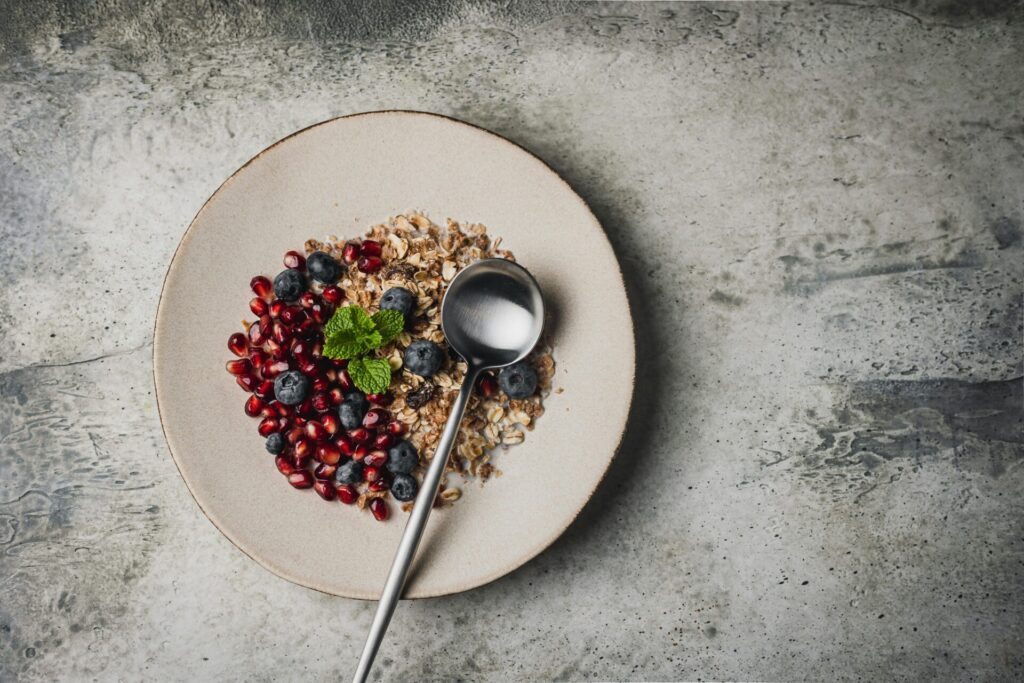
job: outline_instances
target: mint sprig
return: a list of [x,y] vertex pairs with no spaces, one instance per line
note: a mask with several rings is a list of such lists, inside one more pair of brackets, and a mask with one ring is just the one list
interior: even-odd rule
[[405,319],[400,311],[380,310],[370,316],[359,305],[338,308],[324,327],[325,340],[323,354],[330,358],[350,360],[347,368],[354,385],[366,393],[382,393],[387,390],[391,379],[391,367],[386,359],[362,357],[367,353],[380,347],[397,337],[405,328]]

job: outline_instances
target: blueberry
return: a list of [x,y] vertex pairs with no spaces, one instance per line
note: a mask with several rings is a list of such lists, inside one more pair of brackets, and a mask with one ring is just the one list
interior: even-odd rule
[[332,284],[336,282],[340,279],[342,272],[340,265],[333,257],[326,253],[321,251],[315,251],[307,257],[306,264],[308,271],[313,278],[322,283],[328,284]]
[[307,376],[298,371],[292,370],[278,375],[274,381],[274,395],[279,402],[288,405],[297,405],[303,402],[309,393],[311,382]]
[[401,312],[407,321],[413,310],[416,300],[414,296],[409,290],[399,287],[395,287],[387,290],[380,299],[380,309],[385,310],[393,310]]
[[537,387],[537,375],[534,369],[524,362],[520,362],[502,369],[498,377],[499,386],[511,399],[523,399],[533,394]]
[[285,444],[284,436],[280,433],[274,433],[267,437],[265,445],[267,451],[272,454],[277,455],[283,451]]
[[335,478],[338,483],[345,484],[355,484],[363,480],[363,465],[360,461],[352,460],[348,460],[337,467],[335,474]]
[[351,402],[357,406],[362,413],[365,413],[369,406],[369,402],[364,392],[354,389],[344,394],[344,396],[346,401]]
[[297,300],[303,293],[307,287],[305,276],[299,271],[290,269],[286,269],[276,276],[273,283],[274,293],[277,298],[288,302]]
[[357,401],[346,399],[339,407],[338,413],[341,425],[344,429],[349,430],[354,429],[361,426],[366,412],[366,408],[365,404],[360,405]]
[[393,479],[391,485],[391,492],[395,499],[401,502],[407,502],[415,499],[418,489],[418,484],[415,478],[406,474],[396,474]]
[[428,340],[416,340],[406,350],[404,356],[404,364],[407,369],[414,373],[423,377],[431,377],[439,370],[444,360],[444,353],[438,345]]
[[408,441],[402,441],[389,449],[388,454],[388,459],[386,465],[387,469],[393,473],[406,475],[411,474],[419,462],[417,452],[414,446]]

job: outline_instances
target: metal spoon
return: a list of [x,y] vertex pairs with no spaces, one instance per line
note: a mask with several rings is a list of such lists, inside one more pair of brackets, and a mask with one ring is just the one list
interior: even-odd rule
[[442,302],[442,329],[449,344],[469,365],[439,443],[424,479],[389,572],[378,607],[353,680],[357,683],[366,681],[373,661],[402,592],[408,571],[426,525],[450,451],[454,443],[465,408],[479,374],[484,370],[510,365],[523,359],[537,343],[543,326],[543,303],[539,286],[526,269],[512,262],[502,259],[488,259],[473,263],[457,274],[450,284]]

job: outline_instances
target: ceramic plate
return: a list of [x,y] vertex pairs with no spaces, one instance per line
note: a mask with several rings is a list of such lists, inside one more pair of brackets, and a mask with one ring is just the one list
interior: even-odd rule
[[485,224],[540,282],[549,312],[548,329],[558,370],[553,384],[562,390],[546,398],[546,411],[522,445],[497,453],[494,464],[504,473],[483,485],[468,483],[456,505],[433,512],[406,590],[406,597],[438,596],[474,588],[514,570],[549,546],[577,516],[604,474],[624,432],[632,389],[635,357],[632,323],[618,263],[597,219],[571,188],[540,160],[496,134],[445,117],[413,112],[376,112],[331,120],[296,133],[263,151],[228,179],[204,205],[186,232],[168,270],[157,314],[154,344],[154,369],[159,409],[168,445],[185,482],[205,514],[238,548],[271,571],[295,583],[341,596],[376,600],[406,518],[392,503],[392,519],[385,524],[340,503],[325,504],[314,492],[291,489],[276,470],[251,420],[242,413],[244,395],[224,369],[227,338],[248,315],[249,281],[254,274],[276,274],[285,250],[300,248],[308,237],[360,236],[369,225],[414,208],[442,224],[446,218]]

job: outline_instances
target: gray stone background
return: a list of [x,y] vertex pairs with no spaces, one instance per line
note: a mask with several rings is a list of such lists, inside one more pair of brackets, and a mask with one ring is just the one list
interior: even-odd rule
[[298,680],[348,677],[372,614],[372,604],[333,598],[286,583],[243,556],[200,514],[170,461],[158,422],[151,381],[151,330],[163,273],[188,222],[217,184],[260,149],[300,128],[336,115],[385,108],[413,108],[453,115],[510,137],[553,164],[594,208],[619,253],[637,318],[640,362],[634,414],[622,452],[584,516],[547,552],[510,576],[467,594],[401,605],[376,671],[386,680],[1019,679],[1024,673],[1024,519],[1022,449],[1022,219],[1024,215],[1024,10],[1017,3],[629,4],[434,2],[401,3],[109,2],[0,2],[0,680]]

